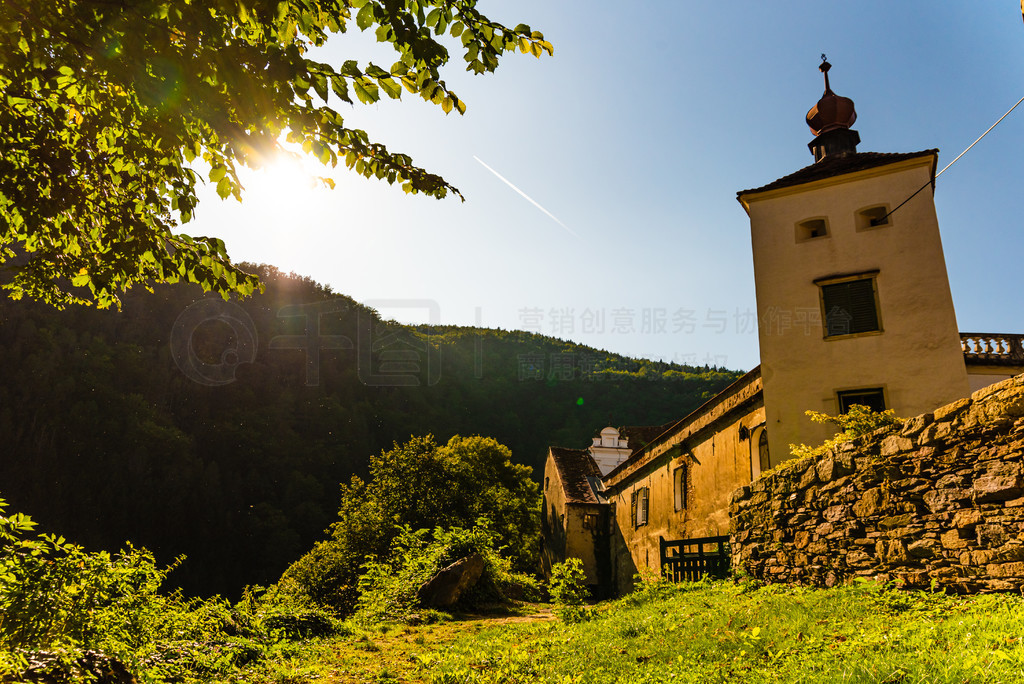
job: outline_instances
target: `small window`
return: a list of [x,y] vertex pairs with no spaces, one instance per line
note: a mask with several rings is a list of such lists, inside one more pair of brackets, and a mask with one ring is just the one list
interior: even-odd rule
[[673,474],[674,490],[675,510],[678,511],[684,510],[687,506],[688,468],[685,464],[675,469]]
[[584,529],[596,530],[598,527],[598,522],[599,518],[598,514],[585,514],[583,521],[583,525]]
[[879,205],[858,211],[856,217],[856,228],[859,231],[891,225],[891,219],[889,215],[889,210],[887,205]]
[[648,493],[649,491],[647,487],[640,487],[632,493],[631,500],[632,516],[635,528],[642,526],[647,524],[649,499]]
[[883,412],[886,408],[884,393],[882,388],[863,388],[865,389],[847,390],[837,392],[840,414],[846,414],[852,405],[857,404],[865,406],[875,412]]
[[846,279],[839,282],[820,284],[825,327],[825,337],[831,337],[881,331],[876,297],[875,278],[871,276]]
[[796,226],[796,238],[797,242],[802,242],[814,239],[828,236],[828,225],[826,219],[822,218],[816,218],[800,222]]

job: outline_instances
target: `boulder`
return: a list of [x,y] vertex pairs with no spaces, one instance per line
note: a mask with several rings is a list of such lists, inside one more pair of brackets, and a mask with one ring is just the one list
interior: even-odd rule
[[424,583],[417,591],[417,600],[421,606],[431,608],[447,608],[457,603],[465,591],[473,587],[479,579],[482,574],[485,564],[483,557],[478,553],[474,553],[444,568]]

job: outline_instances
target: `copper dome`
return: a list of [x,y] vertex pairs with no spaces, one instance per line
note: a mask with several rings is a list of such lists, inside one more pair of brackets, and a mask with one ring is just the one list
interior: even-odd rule
[[823,95],[816,105],[809,110],[806,116],[806,121],[813,134],[817,136],[827,131],[844,128],[849,129],[857,119],[853,101],[849,98],[836,95],[831,89],[829,84],[828,71],[832,66],[825,60],[818,68],[823,72],[825,80],[825,90]]

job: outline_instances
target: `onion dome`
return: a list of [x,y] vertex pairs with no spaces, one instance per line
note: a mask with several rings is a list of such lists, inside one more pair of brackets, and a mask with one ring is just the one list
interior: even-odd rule
[[839,129],[849,129],[857,119],[853,101],[849,98],[836,95],[830,88],[828,72],[832,66],[823,57],[823,61],[819,68],[824,75],[825,89],[823,96],[808,112],[806,116],[806,121],[815,137],[829,131]]

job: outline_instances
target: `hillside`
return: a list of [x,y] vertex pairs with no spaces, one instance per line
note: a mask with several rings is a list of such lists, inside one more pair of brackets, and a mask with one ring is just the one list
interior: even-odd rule
[[0,356],[6,364],[0,380],[0,495],[48,528],[93,548],[117,549],[127,540],[153,550],[163,563],[183,554],[189,559],[170,579],[191,593],[235,595],[245,584],[270,582],[319,537],[338,511],[338,483],[365,471],[369,456],[413,435],[485,434],[511,447],[515,459],[539,472],[548,444],[583,445],[604,424],[662,424],[680,417],[738,377],[737,372],[636,360],[534,334],[483,329],[411,327],[383,321],[373,311],[306,278],[260,266],[266,292],[239,303],[203,298],[196,286],[176,285],[128,294],[121,312],[76,308],[60,311],[27,301],[0,300]]

